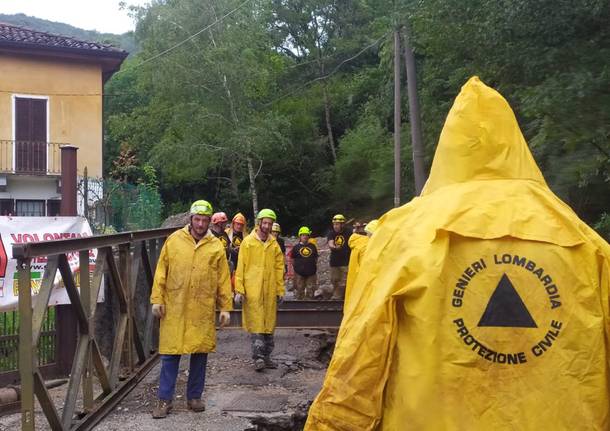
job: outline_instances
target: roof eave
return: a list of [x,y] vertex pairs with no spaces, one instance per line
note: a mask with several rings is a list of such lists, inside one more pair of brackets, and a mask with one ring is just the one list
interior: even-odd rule
[[57,46],[42,45],[25,42],[15,42],[0,39],[0,48],[5,47],[15,49],[24,49],[29,51],[51,53],[66,54],[86,57],[89,58],[110,58],[123,59],[127,57],[128,53],[122,50],[110,51],[98,50],[82,48],[72,48]]
[[122,63],[128,55],[128,52],[120,50],[114,51],[106,51],[77,48],[72,48],[49,46],[40,45],[29,43],[0,40],[0,52],[6,52],[19,55],[28,55],[63,59],[78,60],[97,63],[102,66],[103,79],[105,83],[115,72],[119,70]]

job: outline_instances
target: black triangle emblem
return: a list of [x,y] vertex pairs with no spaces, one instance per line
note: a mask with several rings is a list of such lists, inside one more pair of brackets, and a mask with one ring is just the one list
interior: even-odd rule
[[537,325],[507,275],[504,273],[501,279],[493,293],[483,314],[478,324],[479,327],[512,327],[537,328]]

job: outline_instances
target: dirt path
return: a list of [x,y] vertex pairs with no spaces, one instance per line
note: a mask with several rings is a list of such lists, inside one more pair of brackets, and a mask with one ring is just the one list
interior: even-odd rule
[[278,330],[275,337],[276,347],[273,357],[279,364],[278,369],[258,373],[253,370],[250,358],[248,335],[240,330],[225,330],[218,334],[218,352],[209,356],[205,397],[207,408],[205,413],[193,413],[187,410],[184,395],[187,376],[188,361],[184,358],[181,363],[181,370],[178,381],[176,406],[174,411],[166,420],[152,420],[151,413],[158,387],[159,365],[154,369],[140,384],[96,430],[112,431],[117,430],[149,430],[168,429],[216,431],[261,430],[269,428],[251,428],[251,418],[258,416],[282,418],[286,420],[298,408],[314,398],[321,386],[325,372],[324,364],[317,360],[318,351],[325,344],[326,334],[320,331],[294,330]]
[[[184,396],[187,377],[188,358],[183,358],[178,379],[174,412],[165,420],[152,420],[151,413],[157,394],[160,366],[156,366],[121,403],[96,429],[102,431],[192,430],[213,431],[276,431],[301,429],[305,411],[321,387],[325,372],[325,363],[328,359],[328,348],[334,341],[334,335],[324,331],[308,330],[277,330],[275,338],[276,348],[272,356],[279,364],[278,369],[257,373],[253,369],[250,357],[250,342],[248,334],[239,329],[219,331],[217,352],[209,355],[205,395],[207,410],[203,413],[193,413],[187,410]],[[0,431],[20,429],[20,414],[0,417]],[[67,385],[49,390],[57,408],[64,401]],[[38,405],[36,416],[36,430],[49,429]],[[266,425],[253,426],[250,421],[258,416],[258,422]],[[272,428],[268,422],[275,422]],[[292,417],[296,411],[298,418]]]

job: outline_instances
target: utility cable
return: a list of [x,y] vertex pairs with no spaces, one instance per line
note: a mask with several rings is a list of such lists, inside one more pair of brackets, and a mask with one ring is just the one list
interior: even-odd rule
[[313,79],[307,82],[293,90],[288,92],[273,100],[264,104],[263,106],[268,106],[273,104],[297,92],[318,81],[326,80],[337,72],[345,64],[357,58],[365,52],[380,43],[384,39],[392,32],[387,32],[381,37],[365,47],[357,53],[351,57],[344,60],[335,67],[331,72],[327,74]]
[[117,75],[123,72],[130,71],[142,66],[143,65],[155,60],[174,50],[179,47],[193,39],[202,33],[208,30],[217,24],[218,24],[239,10],[252,0],[246,0],[238,6],[208,25],[181,41],[157,54],[131,67],[120,70],[114,74]]

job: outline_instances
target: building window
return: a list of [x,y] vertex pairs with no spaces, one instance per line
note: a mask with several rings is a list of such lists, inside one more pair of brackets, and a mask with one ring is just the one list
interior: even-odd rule
[[0,216],[5,216],[14,215],[14,200],[12,199],[0,199]]
[[61,200],[47,200],[47,216],[52,217],[59,216],[60,212]]
[[15,216],[45,216],[45,200],[16,200],[16,207]]
[[46,98],[38,98],[14,97],[15,123],[14,122],[15,145],[15,171],[22,173],[46,173],[47,169],[47,102]]

